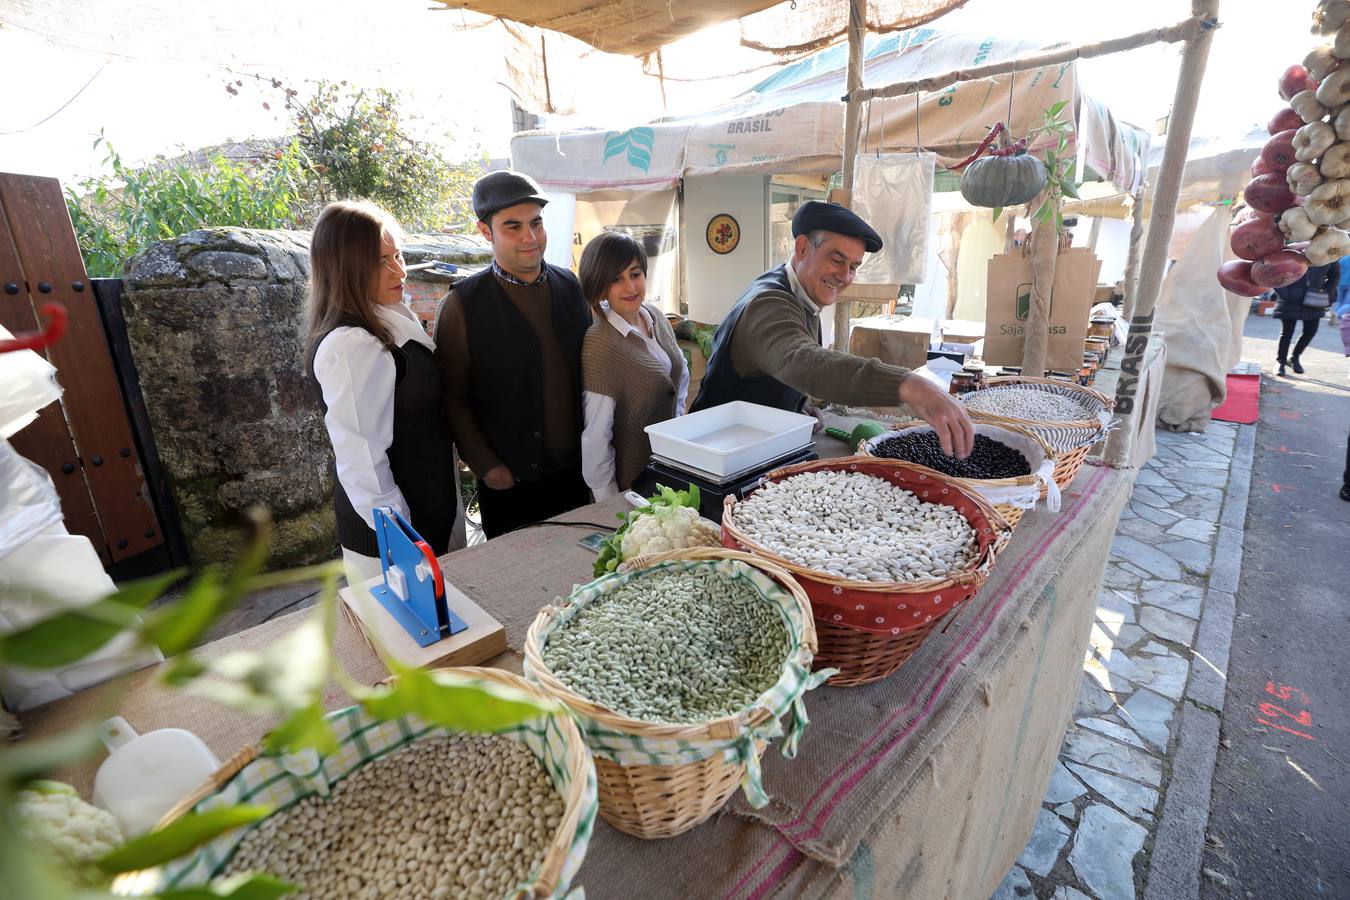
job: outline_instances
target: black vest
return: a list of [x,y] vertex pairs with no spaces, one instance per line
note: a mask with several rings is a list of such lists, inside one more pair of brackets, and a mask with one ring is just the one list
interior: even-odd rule
[[[456,485],[451,432],[445,411],[444,380],[432,351],[416,340],[410,340],[391,350],[397,371],[394,393],[393,439],[387,453],[393,478],[408,506],[411,525],[438,556],[446,551],[457,517]],[[379,556],[376,532],[353,506],[340,482],[334,477],[334,501],[338,540],[345,549],[367,556]],[[307,362],[308,374],[317,389],[312,366],[322,339],[315,342]],[[328,412],[319,388],[319,404]]]
[[[532,326],[507,296],[490,267],[454,285],[463,306],[470,363],[469,401],[477,422],[493,451],[503,460],[517,480],[533,481],[544,475],[543,436],[543,376],[539,340]],[[592,319],[577,279],[570,271],[544,263],[551,293],[553,333],[572,378],[572,389],[577,400],[575,428],[578,440],[582,429],[581,346]]]
[[[739,318],[753,299],[767,291],[779,291],[795,297],[783,264],[760,275],[749,287],[716,330],[712,345],[712,354],[698,394],[689,411],[693,412],[737,400],[741,400],[800,413],[805,403],[806,395],[768,375],[745,377],[737,374],[732,361],[731,338]],[[820,341],[819,325],[817,325],[816,342]]]

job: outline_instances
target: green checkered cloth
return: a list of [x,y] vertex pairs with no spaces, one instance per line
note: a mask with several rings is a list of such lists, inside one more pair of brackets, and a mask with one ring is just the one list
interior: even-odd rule
[[[328,795],[333,786],[355,770],[416,741],[453,734],[448,728],[430,726],[413,716],[378,721],[356,705],[328,715],[339,741],[338,753],[325,756],[311,749],[295,754],[263,755],[248,765],[218,791],[193,807],[196,812],[237,804],[262,803],[281,811],[310,795]],[[219,873],[249,829],[243,828],[227,833],[180,860],[165,865],[136,886],[143,893],[204,884]],[[571,782],[566,760],[566,740],[557,717],[543,716],[497,733],[525,743],[537,758],[561,796],[566,794]],[[598,805],[594,766],[587,766],[580,822],[551,899],[574,900],[585,895],[580,887],[569,893],[569,887],[584,858],[594,826]],[[522,888],[529,887],[537,873],[533,873]]]
[[[801,643],[806,623],[801,609],[788,592],[763,571],[739,560],[683,560],[665,562],[633,572],[611,574],[573,590],[551,624],[540,635],[541,649],[553,632],[563,627],[587,605],[639,578],[657,571],[713,571],[723,578],[746,583],[779,612],[789,634],[790,648],[780,679],[750,706],[735,715],[740,726],[738,735],[728,740],[688,740],[647,737],[612,729],[586,716],[574,714],[584,739],[596,756],[624,765],[678,765],[703,760],[719,752],[731,765],[745,764],[742,786],[749,804],[760,809],[770,801],[763,788],[757,742],[783,738],[781,752],[785,758],[793,758],[808,719],[802,696],[838,672],[835,668],[811,672],[812,652]],[[750,725],[751,714],[761,708],[770,712],[770,718],[758,727]],[[524,662],[526,679],[538,682],[528,659]]]

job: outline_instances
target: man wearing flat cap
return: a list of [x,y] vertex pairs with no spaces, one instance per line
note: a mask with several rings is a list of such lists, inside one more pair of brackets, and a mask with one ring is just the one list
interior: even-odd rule
[[691,412],[739,399],[792,411],[802,411],[808,396],[831,402],[862,406],[894,406],[903,402],[935,429],[944,451],[965,458],[973,447],[973,430],[964,408],[945,391],[921,377],[911,377],[908,369],[822,347],[820,316],[853,281],[866,252],[879,252],[883,241],[865,221],[843,205],[808,200],[793,217],[794,250],[790,261],[764,273],[751,284],[716,330],[708,368]]
[[490,538],[591,502],[581,471],[581,345],[592,318],[576,277],[568,270],[547,264],[543,258],[547,240],[541,212],[547,201],[531,178],[511,171],[497,171],[478,179],[471,194],[480,232],[493,248],[492,267],[458,282],[442,301],[437,315],[435,343],[446,386],[448,416],[460,456],[479,478],[478,495],[484,533]]

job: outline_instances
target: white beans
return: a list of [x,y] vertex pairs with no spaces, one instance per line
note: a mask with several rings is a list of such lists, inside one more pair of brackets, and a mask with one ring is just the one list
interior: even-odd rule
[[1068,397],[1048,391],[1016,386],[997,386],[963,395],[962,399],[969,410],[1013,418],[1040,421],[1077,421],[1096,418],[1079,403]]
[[563,804],[532,752],[523,743],[501,736],[456,735],[422,740],[360,768],[335,785],[327,800],[314,795],[270,817],[243,838],[224,872],[264,871],[303,888],[289,897],[368,899],[380,898],[503,898],[538,867],[563,814]]
[[976,532],[962,514],[952,507],[927,501],[881,478],[857,472],[816,471],[797,474],[779,482],[767,483],[733,509],[735,525],[768,550],[799,565],[849,580],[880,582],[916,582],[945,577],[955,571],[962,571],[977,554]]

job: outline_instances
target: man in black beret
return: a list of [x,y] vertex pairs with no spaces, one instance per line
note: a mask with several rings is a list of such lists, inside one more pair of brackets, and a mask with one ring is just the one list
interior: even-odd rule
[[820,316],[852,282],[865,254],[882,249],[882,239],[865,221],[843,205],[809,200],[798,209],[791,224],[795,241],[792,259],[755,279],[716,330],[708,367],[691,412],[739,399],[793,411],[802,411],[808,396],[831,402],[862,406],[892,406],[903,403],[934,427],[945,453],[963,458],[973,450],[973,429],[963,406],[939,387],[921,377],[911,377],[908,369],[822,347]]
[[582,428],[580,351],[591,317],[576,277],[569,270],[548,264],[543,258],[547,240],[541,210],[548,201],[532,179],[514,171],[495,171],[478,180],[471,195],[480,233],[493,247],[493,265],[457,283],[439,305],[435,334],[436,354],[443,373],[448,418],[460,456],[478,477],[478,495],[484,533],[490,538],[588,503],[591,495],[581,473],[580,435]]

